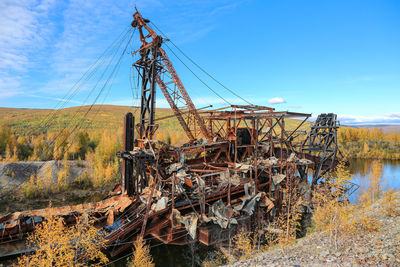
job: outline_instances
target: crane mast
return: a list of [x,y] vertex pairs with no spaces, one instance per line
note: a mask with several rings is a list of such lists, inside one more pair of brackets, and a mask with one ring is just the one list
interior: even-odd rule
[[[156,83],[158,85],[187,136],[191,143],[195,141],[201,134],[208,140],[212,139],[212,134],[208,130],[205,123],[192,101],[168,56],[161,46],[164,40],[148,25],[150,21],[142,17],[140,13],[136,10],[131,26],[138,29],[142,44],[139,50],[135,51],[133,54],[139,53],[140,58],[132,65],[137,69],[141,83],[141,106],[140,121],[137,126],[140,140],[146,139],[151,140],[157,128],[154,123],[155,109],[155,103]],[[147,34],[143,31],[147,30]],[[169,82],[165,82],[168,78]]]

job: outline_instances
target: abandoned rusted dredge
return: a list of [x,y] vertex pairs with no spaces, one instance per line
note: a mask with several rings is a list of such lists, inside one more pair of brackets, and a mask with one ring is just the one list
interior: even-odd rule
[[[74,223],[76,215],[86,213],[98,219],[97,223],[106,233],[107,244],[111,256],[115,256],[130,248],[137,237],[151,236],[166,244],[182,245],[198,241],[206,245],[213,245],[224,241],[239,228],[250,229],[261,228],[279,214],[283,196],[282,189],[291,189],[300,185],[309,186],[308,174],[312,173],[311,186],[317,185],[319,179],[337,163],[337,130],[339,126],[335,114],[320,114],[305,138],[300,138],[304,124],[311,114],[276,111],[272,108],[252,105],[233,105],[215,110],[196,109],[162,46],[166,41],[149,26],[150,22],[136,12],[132,24],[139,32],[142,45],[134,54],[139,54],[141,58],[132,65],[136,68],[141,86],[141,102],[139,123],[135,125],[134,116],[129,112],[125,117],[124,150],[117,153],[122,160],[122,183],[106,200],[94,203],[9,214],[0,219],[0,241],[13,241],[31,231],[49,215],[63,216],[67,223]],[[155,96],[156,84],[160,88],[189,140],[186,145],[175,147],[153,139],[158,126],[155,119]],[[288,131],[285,127],[285,121],[293,118],[299,119],[297,127]],[[134,136],[135,129],[138,136]]]

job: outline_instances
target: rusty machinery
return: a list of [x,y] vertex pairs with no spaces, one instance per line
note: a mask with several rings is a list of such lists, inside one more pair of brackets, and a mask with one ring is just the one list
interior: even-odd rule
[[[117,254],[129,247],[129,240],[136,236],[149,234],[165,243],[174,244],[186,244],[197,240],[207,245],[219,243],[228,237],[223,235],[236,225],[243,227],[255,227],[274,218],[279,211],[282,198],[281,188],[287,187],[290,181],[307,183],[310,168],[316,180],[335,166],[337,149],[336,124],[325,123],[323,127],[332,133],[332,138],[316,147],[311,153],[310,136],[315,136],[322,119],[318,119],[302,145],[297,134],[311,114],[291,112],[285,111],[281,112],[269,107],[250,105],[233,105],[215,110],[197,110],[162,46],[165,40],[149,26],[149,21],[136,12],[132,24],[140,32],[141,48],[132,54],[140,53],[140,58],[133,64],[138,71],[141,88],[141,105],[139,122],[136,126],[138,137],[135,141],[136,148],[128,147],[118,153],[125,163],[129,161],[131,172],[124,175],[135,182],[124,182],[135,187],[122,187],[122,191],[137,199],[141,220],[127,223],[126,230],[122,228],[110,235],[109,241],[113,246],[112,254]],[[154,117],[155,110],[154,99],[157,83],[188,139],[188,143],[178,148],[158,141],[152,138],[157,128]],[[297,124],[288,132],[285,124],[287,119],[298,119]],[[125,128],[125,140],[133,140],[134,130]],[[329,151],[329,156],[323,156]]]
[[[114,191],[109,199],[90,206],[74,206],[53,212],[73,222],[72,216],[85,212],[97,218],[99,227],[103,227],[110,254],[115,256],[130,248],[138,236],[150,236],[164,243],[181,245],[196,242],[211,245],[227,240],[231,233],[237,229],[262,227],[267,222],[274,220],[282,204],[282,188],[290,188],[301,183],[308,185],[308,176],[311,172],[313,184],[337,164],[336,114],[320,115],[305,140],[301,142],[300,132],[307,126],[306,121],[312,114],[283,111],[277,111],[273,108],[253,105],[234,105],[214,110],[198,110],[194,105],[162,46],[167,40],[158,35],[149,25],[149,21],[136,12],[131,26],[137,29],[140,35],[141,47],[132,54],[141,56],[133,65],[137,72],[141,91],[140,115],[136,124],[132,112],[125,115],[123,151],[116,153],[122,160],[122,173],[121,186]],[[155,100],[156,84],[160,88],[188,139],[187,143],[179,147],[168,145],[153,138],[158,127],[155,117]],[[8,214],[0,219],[0,240],[16,240],[23,234],[33,230],[37,218],[45,219],[42,211]]]

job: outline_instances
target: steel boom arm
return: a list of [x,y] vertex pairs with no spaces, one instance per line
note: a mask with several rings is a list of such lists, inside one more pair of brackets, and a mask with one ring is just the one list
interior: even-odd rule
[[[147,24],[149,21],[143,18],[139,12],[137,12],[133,15],[134,21],[131,27],[135,27],[139,30],[140,38],[142,44],[141,48],[133,54],[140,52],[141,55],[145,55],[145,51],[155,49],[153,53],[160,67],[155,76],[155,80],[160,88],[183,129],[191,142],[193,142],[198,136],[196,129],[198,127],[202,135],[209,141],[212,137],[207,128],[203,119],[198,112],[176,71],[172,63],[166,53],[161,47],[163,40],[161,36],[157,35],[153,29]],[[162,73],[170,75],[171,82],[166,83],[162,78]],[[148,34],[143,34],[143,27],[147,30]],[[172,82],[175,86],[173,87],[166,86]],[[187,114],[185,119],[183,114]],[[143,60],[140,62],[148,62]]]
[[[191,99],[173,66],[166,53],[162,48],[158,48],[161,54],[161,58],[169,73],[175,85],[178,90],[174,89],[172,93],[176,97],[172,98],[169,90],[162,90],[166,98],[174,112],[188,136],[192,142],[195,138],[191,130],[196,131],[195,130],[195,125],[193,125],[192,129],[187,125],[183,125],[186,123],[182,116],[182,111],[178,108],[177,102],[180,98],[183,99],[186,104],[187,109],[189,109],[189,114],[193,116],[194,120],[192,118],[192,124],[197,123],[203,136],[208,139],[212,138],[208,131],[203,119],[199,114],[193,103]],[[159,83],[160,89],[161,87]],[[172,100],[172,102],[169,101]]]

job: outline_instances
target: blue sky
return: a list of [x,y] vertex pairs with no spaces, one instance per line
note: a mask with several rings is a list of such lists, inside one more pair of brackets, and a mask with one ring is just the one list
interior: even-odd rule
[[[153,22],[190,57],[224,84],[254,104],[272,106],[279,110],[289,110],[317,114],[324,112],[338,113],[343,123],[400,123],[400,1],[254,1],[250,0],[160,1],[156,0],[126,1],[87,0],[83,1],[17,0],[1,0],[0,5],[0,107],[54,108],[73,85],[108,46],[131,23],[134,4],[144,16]],[[126,52],[110,92],[101,97],[100,103],[128,105],[138,103],[132,99],[129,71],[133,58]],[[197,106],[201,107],[209,104],[222,105],[221,101],[190,73],[174,56],[169,54],[182,80]],[[230,102],[243,104],[231,94],[191,66],[209,85]],[[90,104],[91,98],[85,102],[86,95],[91,91],[90,82],[66,106]],[[128,50],[133,51],[139,47],[136,34]],[[167,104],[159,91],[157,105],[164,108]]]

